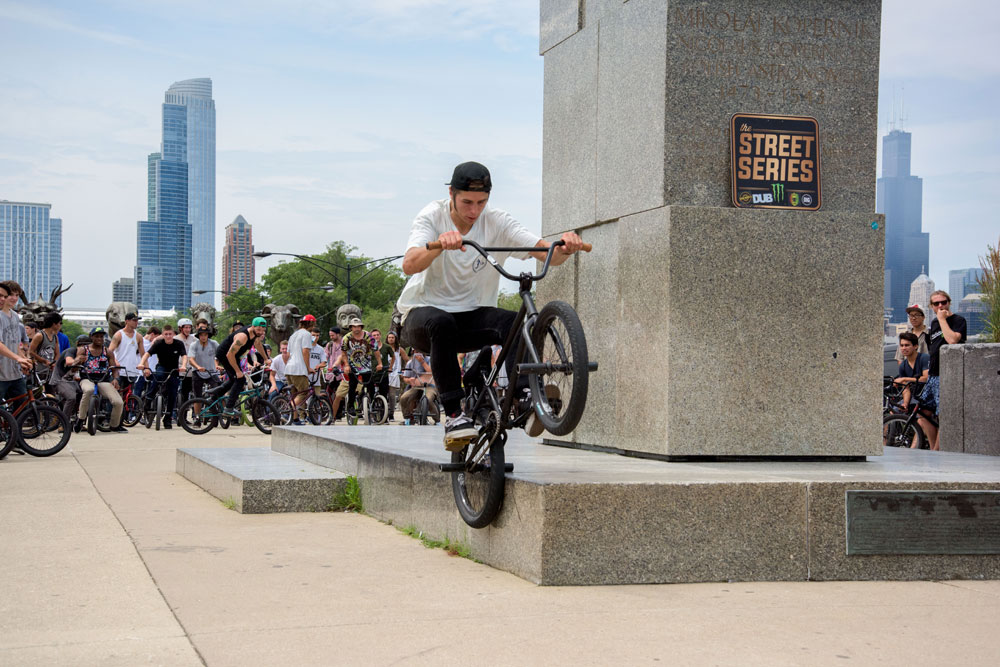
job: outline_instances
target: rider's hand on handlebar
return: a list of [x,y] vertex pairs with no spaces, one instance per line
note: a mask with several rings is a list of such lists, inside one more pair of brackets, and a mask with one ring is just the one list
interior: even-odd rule
[[461,233],[456,230],[451,230],[441,234],[438,239],[438,242],[441,243],[442,250],[452,250],[459,249],[464,252],[466,249],[462,244],[463,241]]
[[583,248],[584,243],[579,235],[574,232],[566,232],[562,234],[561,239],[565,244],[557,248],[556,252],[568,255],[577,252]]

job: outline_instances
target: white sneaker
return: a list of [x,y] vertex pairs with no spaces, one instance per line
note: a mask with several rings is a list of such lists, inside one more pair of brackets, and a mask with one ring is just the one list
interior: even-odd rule
[[[545,430],[541,421],[538,417],[537,412],[533,411],[529,417],[525,425],[525,432],[532,438],[539,437]],[[547,399],[551,402],[559,398],[560,392],[558,386],[551,384],[545,385],[545,392]]]
[[446,450],[451,451],[460,451],[472,440],[478,436],[478,432],[474,425],[473,421],[463,413],[455,417],[447,417],[445,420],[445,431],[444,442]]

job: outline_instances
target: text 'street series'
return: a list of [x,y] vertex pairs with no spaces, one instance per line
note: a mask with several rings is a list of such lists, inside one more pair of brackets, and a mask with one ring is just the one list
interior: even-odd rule
[[734,206],[742,208],[776,208],[781,209],[818,210],[821,206],[819,139],[818,123],[814,118],[789,116],[744,114],[734,114],[731,121],[732,153],[732,199]]

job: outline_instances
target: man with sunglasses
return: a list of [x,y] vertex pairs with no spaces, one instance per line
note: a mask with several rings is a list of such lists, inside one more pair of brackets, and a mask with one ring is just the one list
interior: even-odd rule
[[[939,290],[932,293],[930,297],[930,305],[936,316],[930,325],[928,346],[930,358],[927,383],[921,398],[925,400],[932,399],[935,406],[935,415],[939,414],[940,401],[939,362],[941,347],[964,343],[967,338],[967,324],[965,318],[950,311],[951,299],[947,292]],[[930,427],[927,434],[931,450],[939,450],[938,428]]]

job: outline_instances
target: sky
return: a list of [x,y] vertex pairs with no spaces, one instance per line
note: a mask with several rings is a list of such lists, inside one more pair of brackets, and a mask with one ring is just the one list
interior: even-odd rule
[[[256,249],[308,254],[341,239],[371,258],[401,254],[413,215],[431,199],[447,196],[445,185],[456,162],[473,159],[489,165],[496,187],[491,201],[535,231],[540,231],[543,59],[538,54],[538,0],[311,0],[142,3],[131,0],[0,2],[0,199],[51,203],[51,216],[63,218],[63,282],[76,284],[63,298],[64,307],[107,307],[113,280],[133,274],[136,225],[146,214],[146,156],[160,148],[163,93],[176,80],[211,77],[217,113],[216,265],[221,264],[222,229],[240,214],[252,224]],[[888,131],[893,99],[905,101],[905,119],[896,124],[913,133],[913,173],[924,178],[923,229],[931,234],[930,278],[947,290],[947,270],[976,266],[987,245],[1000,240],[995,192],[1000,174],[1000,137],[994,121],[1000,96],[1000,3],[964,2],[945,12],[939,2],[887,0],[883,4],[879,114],[879,135]],[[258,279],[278,259],[258,261]]]

